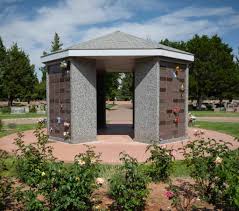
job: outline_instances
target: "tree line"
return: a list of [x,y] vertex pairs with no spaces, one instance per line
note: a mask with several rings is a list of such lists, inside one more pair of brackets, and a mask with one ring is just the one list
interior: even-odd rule
[[[38,79],[35,70],[35,66],[31,63],[28,55],[19,47],[17,43],[14,43],[11,47],[7,49],[4,45],[2,40],[0,36],[0,100],[8,100],[8,106],[12,106],[14,100],[18,99],[22,101],[30,102],[32,100],[42,100],[46,98],[46,67],[41,67],[40,70],[42,72],[42,76],[41,80]],[[55,33],[54,38],[51,44],[51,52],[55,51],[60,50],[63,44],[60,41],[60,39],[57,33]],[[43,55],[48,54],[44,50]]]
[[[195,57],[195,61],[190,65],[189,80],[189,98],[197,100],[198,105],[200,105],[204,99],[227,99],[231,100],[239,97],[239,57],[234,57],[232,48],[228,44],[224,43],[220,37],[216,35],[210,37],[206,35],[195,35],[193,38],[187,41],[171,41],[167,39],[161,40],[159,43],[172,47],[192,53]],[[29,57],[15,42],[8,50],[4,45],[0,36],[0,99],[7,99],[9,106],[13,104],[13,100],[18,99],[28,101],[46,99],[46,67],[41,67],[42,76],[41,81],[37,78],[34,65],[30,61]],[[117,73],[106,73],[105,83],[106,99],[113,99],[117,97],[123,99],[132,99],[133,95],[133,74],[124,74],[124,75]],[[54,38],[51,44],[50,52],[61,50],[63,45],[57,33],[55,33]],[[43,55],[49,54],[44,50]]]
[[187,41],[179,41],[181,42],[170,41],[167,39],[159,41],[162,44],[192,53],[194,54],[195,60],[190,66],[189,73],[189,97],[196,100],[199,107],[204,99],[218,99],[221,101],[225,99],[231,100],[239,97],[239,61],[238,57],[234,57],[232,48],[228,44],[224,43],[220,37],[216,35],[210,37],[206,35],[198,36],[200,35],[195,35],[193,38]]

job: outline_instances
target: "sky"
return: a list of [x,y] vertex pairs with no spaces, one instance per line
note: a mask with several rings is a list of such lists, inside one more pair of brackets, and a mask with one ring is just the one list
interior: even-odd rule
[[42,66],[40,58],[43,51],[49,51],[55,31],[58,33],[65,48],[72,45],[109,33],[119,30],[131,34],[156,41],[167,38],[176,41],[191,39],[196,34],[205,34],[210,36],[217,34],[227,43],[232,47],[235,55],[238,53],[239,41],[239,0],[155,0],[36,0],[0,0],[0,34],[6,47],[10,47],[13,43],[17,42],[19,47],[23,49],[29,56],[32,64],[36,65],[36,71],[40,79],[42,73],[37,69]]

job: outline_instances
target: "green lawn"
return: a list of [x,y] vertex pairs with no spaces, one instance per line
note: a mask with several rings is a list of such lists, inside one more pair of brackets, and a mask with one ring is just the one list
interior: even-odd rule
[[4,113],[0,113],[0,119],[8,119],[23,118],[35,118],[46,117],[46,115],[42,114],[33,113],[17,114]]
[[[173,162],[172,177],[189,177],[190,172],[186,165],[184,161],[177,161],[177,160]],[[105,178],[107,180],[111,178],[113,174],[114,174],[120,171],[120,165],[106,164],[101,164],[100,167],[100,173],[99,177]],[[5,160],[6,167],[7,167],[5,171],[1,172],[0,173],[1,176],[17,176],[17,174],[15,166],[16,165],[15,160],[16,158],[13,156],[11,156],[6,159]],[[65,165],[72,165],[69,163],[65,163]]]
[[4,125],[1,131],[0,132],[0,137],[1,137],[11,134],[18,132],[22,132],[23,131],[35,129],[37,126],[37,124],[20,124],[22,125],[17,125],[13,128],[9,128],[9,126],[8,125]]
[[196,127],[206,129],[213,130],[224,133],[231,135],[235,137],[239,138],[239,122],[214,122],[200,121],[196,121],[195,125],[193,126]]
[[239,112],[228,112],[220,111],[222,112],[206,111],[191,111],[192,114],[197,117],[239,117]]
[[108,110],[110,110],[117,109],[115,108],[116,104],[106,104],[106,109]]

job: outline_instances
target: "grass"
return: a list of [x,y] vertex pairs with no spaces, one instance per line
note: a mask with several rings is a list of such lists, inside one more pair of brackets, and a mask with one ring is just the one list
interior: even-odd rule
[[2,129],[0,131],[0,137],[1,137],[12,134],[18,132],[20,132],[28,130],[36,129],[37,125],[38,124],[16,124],[14,128],[11,127],[10,129],[9,125],[4,125]]
[[192,114],[197,117],[239,117],[239,112],[227,112],[221,111],[217,112],[211,111],[191,111]]
[[228,134],[233,136],[239,138],[239,122],[212,122],[200,121],[196,121],[195,125],[193,126],[200,128],[212,130]]
[[[106,180],[110,179],[114,174],[120,171],[120,169],[121,165],[107,164],[101,164],[100,167],[100,173],[99,177],[101,177],[105,179]],[[174,161],[173,166],[172,177],[189,177],[189,170],[186,165],[184,161]],[[3,176],[17,176],[16,168],[15,167],[16,163],[15,162],[16,158],[13,156],[9,156],[5,161],[6,168],[7,170],[0,172],[0,175]],[[72,164],[66,163],[64,164],[67,166]]]
[[17,176],[16,168],[14,167],[16,167],[15,164],[16,166],[15,162],[16,158],[13,156],[9,156],[8,158],[4,159],[4,163],[6,166],[6,170],[4,170],[0,172],[0,176],[15,177]]
[[[177,160],[173,162],[172,174],[170,175],[173,177],[189,177],[190,173],[189,170],[186,165],[184,161],[179,161]],[[114,174],[120,171],[120,169],[121,165],[106,164],[102,164],[100,168],[100,177],[105,178],[107,180],[111,178]]]
[[35,118],[46,117],[46,115],[44,114],[31,113],[19,114],[4,113],[0,113],[0,119],[9,119],[24,118]]
[[112,110],[116,108],[113,108],[117,105],[115,104],[106,104],[106,109],[108,110]]

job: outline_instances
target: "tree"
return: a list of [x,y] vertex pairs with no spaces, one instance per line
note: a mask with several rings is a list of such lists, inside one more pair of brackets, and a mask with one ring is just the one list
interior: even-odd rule
[[6,64],[3,73],[3,88],[7,95],[8,101],[8,105],[11,106],[13,102],[14,99],[18,98],[27,100],[28,102],[31,100],[33,92],[34,92],[34,83],[35,85],[37,79],[36,75],[34,71],[34,65],[31,65],[30,62],[29,58],[25,53],[23,50],[19,49],[19,48],[16,43],[7,51],[7,55]]
[[2,41],[1,36],[0,38],[0,98],[3,98],[4,96],[3,81],[3,73],[6,61],[6,56],[7,54],[6,49]]
[[118,91],[119,85],[119,73],[106,73],[105,76],[105,90],[106,98],[109,99],[113,100],[114,101],[116,96],[118,95],[119,89]]
[[53,52],[63,49],[61,47],[64,45],[60,42],[60,38],[58,34],[56,33],[55,32],[54,39],[52,42],[51,48],[51,52]]
[[186,42],[176,42],[165,40],[160,42],[163,44],[193,53],[195,57],[195,60],[192,64],[190,68],[189,83],[189,94],[193,99],[197,99],[198,107],[201,107],[202,99],[213,97],[221,100],[224,99],[232,99],[236,95],[238,95],[239,90],[235,88],[239,82],[238,79],[238,74],[236,70],[236,66],[233,60],[233,56],[232,49],[225,43],[223,43],[220,37],[216,35],[209,37],[206,35],[201,36],[195,35],[192,39]]
[[46,67],[41,67],[38,69],[42,72],[42,76],[41,81],[37,80],[35,86],[35,91],[33,95],[33,98],[39,100],[45,100],[46,98]]
[[178,49],[186,51],[187,49],[187,42],[181,41],[170,41],[167,39],[163,39],[165,40],[161,40],[160,43],[161,44],[172,47]]
[[228,44],[223,43],[220,37],[216,35],[212,36],[211,38],[205,35],[201,36],[195,35],[192,39],[187,42],[187,47],[188,51],[194,53],[195,59],[190,72],[191,76],[191,80],[195,81],[194,87],[191,87],[191,95],[194,95],[196,97],[199,107],[204,97],[213,97],[221,100],[225,98],[230,100],[237,91],[232,88],[237,82],[231,78],[235,76],[235,64],[233,58],[232,48],[229,47]]
[[[44,66],[39,68],[39,69],[42,73],[42,76],[41,81],[37,81],[35,85],[35,89],[34,98],[37,99],[46,99],[46,77],[47,69],[45,65]],[[57,51],[62,49],[63,44],[60,42],[60,38],[58,34],[56,32],[53,39],[53,41],[51,43],[51,47],[50,51],[53,52]],[[43,51],[43,56],[46,56],[48,53],[45,51]]]
[[133,89],[134,91],[133,84],[133,73],[126,73],[125,72],[124,77],[121,78],[121,84],[120,93],[121,97],[123,97],[125,99],[131,100],[133,97]]

